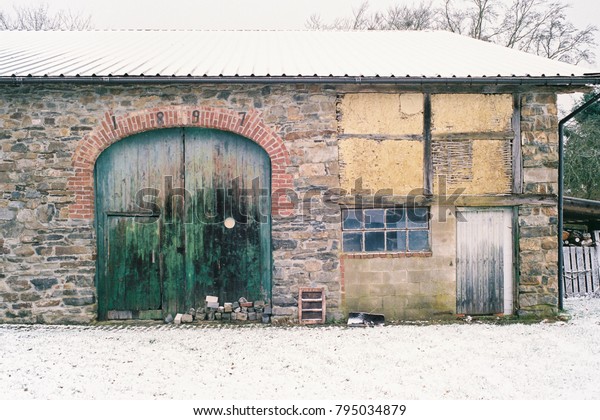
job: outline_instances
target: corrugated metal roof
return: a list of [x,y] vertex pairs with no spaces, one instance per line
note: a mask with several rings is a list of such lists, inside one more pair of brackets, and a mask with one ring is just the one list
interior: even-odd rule
[[71,31],[49,32],[0,31],[0,77],[53,76],[189,76],[233,77],[238,76],[297,76],[399,77],[447,78],[582,76],[593,71],[587,69],[548,59],[463,36],[441,31],[211,31],[120,30],[116,31]]

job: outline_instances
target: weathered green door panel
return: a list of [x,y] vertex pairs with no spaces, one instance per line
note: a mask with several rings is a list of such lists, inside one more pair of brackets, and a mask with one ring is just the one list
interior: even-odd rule
[[[177,232],[182,230],[175,217],[172,225],[164,225],[166,196],[169,192],[165,187],[165,181],[169,179],[174,187],[183,185],[182,163],[183,143],[181,129],[165,129],[134,135],[112,145],[98,157],[95,168],[96,192],[96,214],[98,241],[98,267],[97,276],[99,311],[99,319],[105,319],[109,309],[134,310],[134,307],[114,307],[135,302],[155,302],[156,296],[144,298],[145,288],[134,286],[132,291],[124,292],[125,285],[145,284],[146,268],[135,266],[143,260],[135,259],[135,255],[148,255],[147,245],[150,229],[155,237],[151,245],[156,248],[152,270],[156,269],[159,280],[158,296],[159,302],[170,296],[164,292],[162,280],[167,276],[184,279],[183,256],[177,252],[177,246],[181,246],[182,232],[178,237]],[[136,225],[147,221],[139,215],[153,214],[153,227],[133,229]],[[133,293],[140,293],[136,299]],[[156,289],[152,287],[152,293],[156,293]]]
[[158,222],[157,218],[146,218],[114,216],[107,216],[105,227],[106,231],[106,262],[104,274],[109,281],[110,292],[105,310],[130,310],[135,311],[161,309],[161,288],[159,264],[158,258],[159,252],[159,241]]
[[[207,294],[219,296],[220,302],[237,300],[241,295],[251,300],[269,299],[271,287],[270,218],[270,163],[267,153],[253,142],[235,134],[216,130],[185,128],[186,191],[193,192],[193,200],[188,205],[188,223],[186,227],[186,281],[189,292],[187,302],[192,308],[202,305]],[[227,218],[232,218],[236,223],[229,229],[224,223]]]
[[[159,130],[135,135],[116,143],[102,153],[96,164],[96,202],[98,242],[98,275],[99,319],[105,319],[108,310],[130,310],[134,313],[176,313],[203,306],[206,294],[218,295],[221,302],[234,300],[242,296],[252,300],[261,299],[270,300],[271,286],[270,169],[269,155],[254,142],[232,133],[206,129],[179,128]],[[223,222],[232,217],[236,224],[228,229]]]

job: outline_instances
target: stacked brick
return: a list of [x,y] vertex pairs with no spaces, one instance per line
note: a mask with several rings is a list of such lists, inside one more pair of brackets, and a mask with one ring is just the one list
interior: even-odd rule
[[242,297],[234,302],[225,302],[221,305],[216,296],[207,296],[205,306],[197,309],[191,308],[187,314],[177,314],[174,319],[169,315],[164,321],[168,323],[173,322],[176,324],[189,323],[204,321],[217,321],[228,322],[232,321],[269,323],[272,314],[271,307],[266,305],[264,301],[259,301],[249,302],[246,298]]

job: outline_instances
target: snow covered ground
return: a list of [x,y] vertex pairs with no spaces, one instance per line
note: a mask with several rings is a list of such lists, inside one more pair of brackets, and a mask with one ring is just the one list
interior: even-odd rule
[[164,326],[140,327],[20,326],[0,325],[0,398],[101,399],[165,398],[186,399],[560,399],[598,398],[600,386],[600,299],[570,299],[565,302],[573,320],[567,322],[542,322],[534,324],[493,325],[480,323],[418,326],[407,325],[372,328],[320,327],[314,328],[236,327],[182,327]]

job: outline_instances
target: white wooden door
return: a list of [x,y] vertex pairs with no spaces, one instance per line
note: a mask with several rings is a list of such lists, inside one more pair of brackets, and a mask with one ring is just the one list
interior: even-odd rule
[[470,315],[503,314],[511,314],[513,309],[512,251],[512,209],[497,209],[465,208],[460,210],[457,220],[457,313]]

